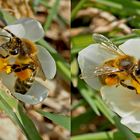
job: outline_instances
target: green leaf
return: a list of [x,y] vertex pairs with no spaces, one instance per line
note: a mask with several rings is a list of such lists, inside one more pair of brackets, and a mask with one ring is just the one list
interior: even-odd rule
[[79,1],[79,2],[73,10],[72,9],[71,16],[71,20],[73,21],[78,11],[83,7],[84,3],[85,3],[89,0],[83,0]]
[[20,121],[17,116],[15,110],[16,112],[15,105],[15,104],[12,103],[16,102],[13,100],[13,102],[11,97],[11,99],[10,103],[11,102],[10,104],[13,104],[11,107],[9,104],[8,100],[9,102],[9,98],[4,91],[0,90],[0,109],[4,111],[14,122],[20,126],[23,130],[24,132],[24,129]]
[[1,89],[0,94],[0,109],[4,111],[11,119],[16,124],[20,127],[22,131],[26,136],[28,139],[29,140],[42,140],[36,128],[31,120],[26,114],[23,110],[23,108],[17,100],[13,97],[9,95],[3,91]]
[[95,94],[96,101],[95,102],[98,108],[108,119],[112,124],[115,124],[114,119],[113,121],[114,113],[112,113],[112,112],[106,105],[103,101],[100,96],[96,95]]
[[80,93],[83,97],[88,103],[95,113],[96,113],[99,117],[100,113],[95,103],[95,99],[93,100],[90,96],[91,93],[92,95],[91,91],[89,91],[86,87],[84,82],[79,79],[78,82],[78,88],[80,92]]
[[39,113],[45,117],[46,117],[51,120],[55,123],[56,123],[60,125],[66,129],[70,131],[71,130],[70,123],[71,125],[70,118],[70,117],[62,115],[55,114],[53,113],[45,112],[41,110],[38,110],[40,111],[36,111]]
[[130,131],[127,127],[120,123],[120,118],[116,115],[115,114],[113,118],[117,127],[120,131],[121,132],[122,132],[124,136],[125,136],[127,140],[137,140],[136,136]]
[[13,23],[15,21],[15,17],[14,17],[7,12],[8,11],[0,10],[0,19],[5,22],[6,25]]
[[93,133],[85,134],[74,136],[70,139],[72,140],[125,140],[125,138],[120,132],[116,131],[111,131],[109,132],[105,132]]
[[91,108],[89,109],[87,109],[86,112],[82,113],[78,116],[74,117],[72,117],[71,122],[72,122],[71,127],[71,131],[74,135],[77,131],[78,133],[79,128],[83,125],[87,125],[89,123],[95,118],[95,114]]
[[72,104],[71,109],[72,110],[73,110],[83,105],[83,106],[88,104],[87,103],[84,99],[82,99],[77,102]]
[[46,7],[46,8],[50,9],[52,7],[48,4],[49,3],[45,1],[47,0],[40,0],[40,3]]
[[111,39],[116,45],[119,45],[123,43],[129,39],[138,37],[139,36],[136,32],[128,35],[123,36],[115,37]]
[[19,103],[18,109],[20,116],[21,121],[23,125],[26,130],[27,134],[28,132],[28,138],[29,136],[30,140],[42,140],[42,139],[39,134],[34,124],[31,120],[26,114],[26,113],[23,109],[23,108]]
[[55,0],[54,4],[51,10],[50,11],[45,23],[44,26],[45,31],[47,31],[50,26],[53,19],[57,14],[58,9],[60,1],[61,0]]

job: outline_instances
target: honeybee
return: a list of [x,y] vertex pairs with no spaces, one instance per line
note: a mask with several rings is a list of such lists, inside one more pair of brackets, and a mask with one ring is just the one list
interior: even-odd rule
[[[14,87],[15,92],[19,93],[24,94],[29,90],[39,70],[40,68],[41,70],[41,65],[37,57],[37,55],[38,51],[36,46],[32,41],[22,38],[20,38],[16,36],[8,30],[7,29],[3,29],[4,31],[8,33],[8,35],[0,35],[1,36],[5,37],[3,38],[8,38],[8,40],[0,45],[1,52],[0,55],[0,71],[4,71],[7,74],[15,73],[15,74],[17,77]],[[40,71],[43,73],[44,79],[46,78],[45,74],[44,74],[43,70]],[[46,63],[47,65],[47,62]]]
[[[136,93],[140,94],[140,60],[138,60],[132,56],[126,54],[114,44],[114,43],[104,36],[100,34],[93,34],[93,37],[96,43],[100,44],[99,47],[100,50],[103,50],[103,52],[106,52],[112,56],[110,59],[105,60],[101,66],[96,66],[98,67],[94,68],[93,74],[94,76],[98,76],[100,80],[103,85],[113,86],[114,85],[118,86],[121,85],[131,90],[136,90]],[[82,79],[91,78],[93,77],[87,73],[84,75],[82,75]]]

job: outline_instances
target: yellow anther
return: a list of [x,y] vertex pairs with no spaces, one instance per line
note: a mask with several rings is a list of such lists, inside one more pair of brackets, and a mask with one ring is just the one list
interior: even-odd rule
[[6,73],[9,74],[13,71],[12,70],[11,66],[6,66]]

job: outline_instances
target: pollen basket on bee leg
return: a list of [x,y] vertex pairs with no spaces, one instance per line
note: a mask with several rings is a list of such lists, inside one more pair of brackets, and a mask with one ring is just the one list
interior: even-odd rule
[[28,69],[24,70],[20,72],[16,72],[17,77],[21,80],[26,80],[32,76],[32,70]]

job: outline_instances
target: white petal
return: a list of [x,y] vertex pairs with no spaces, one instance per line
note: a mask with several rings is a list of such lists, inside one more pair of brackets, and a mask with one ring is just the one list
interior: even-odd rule
[[81,70],[82,76],[86,83],[92,87],[93,88],[98,90],[100,89],[102,85],[100,81],[94,73],[96,67],[102,65],[104,61],[113,57],[115,56],[111,55],[111,54],[100,47],[100,44],[92,44],[90,45],[86,48],[79,52],[78,59],[79,66]]
[[31,104],[37,104],[41,102],[46,98],[48,94],[48,90],[45,85],[41,84],[44,82],[42,80],[40,83],[38,79],[38,81],[34,81],[33,85],[31,87],[28,92],[24,95],[23,95],[19,93],[15,93],[14,88],[15,82],[17,77],[13,74],[15,73],[13,73],[9,75],[8,75],[4,73],[0,73],[0,79],[2,79],[2,83],[11,91],[12,95],[16,97],[19,100],[26,103]]
[[125,117],[121,119],[121,123],[125,125],[134,132],[136,133],[140,133],[140,110],[139,112],[140,108],[139,109],[137,108],[132,114]]
[[133,56],[138,59],[140,59],[140,38],[136,38],[134,39],[130,39],[123,44],[119,47],[123,52],[129,55]]
[[19,93],[14,93],[13,95],[19,100],[25,103],[30,104],[37,104],[41,102],[47,97],[48,93],[48,89],[45,87],[47,86],[45,86],[39,82],[38,81],[34,81],[33,85],[31,87],[28,92],[24,95],[23,95]]
[[16,77],[14,73],[10,74],[9,75],[4,73],[0,73],[0,79],[1,79],[3,84],[12,92],[14,92],[14,87],[16,79]]
[[[21,38],[21,37],[24,38],[34,41],[34,42],[38,40],[44,36],[44,31],[41,24],[37,20],[30,18],[23,18],[18,20],[12,25],[10,25],[6,27],[9,30],[16,35]],[[16,27],[17,25],[17,29]]]
[[134,112],[137,107],[135,105],[134,106],[132,102],[134,102],[138,100],[140,100],[140,95],[136,94],[136,92],[132,90],[130,90],[124,87],[120,86],[117,87],[113,86],[105,86],[101,88],[101,94],[103,98],[110,108],[119,115],[119,116],[124,117]]
[[16,24],[12,25],[9,25],[4,28],[7,29],[11,32],[16,36],[22,38],[25,36],[25,30],[22,24]]
[[39,45],[37,45],[38,50],[38,54],[37,55],[39,60],[42,67],[42,69],[44,73],[46,78],[49,79],[53,79],[56,73],[56,66],[55,62],[53,58],[50,54],[46,49]]

